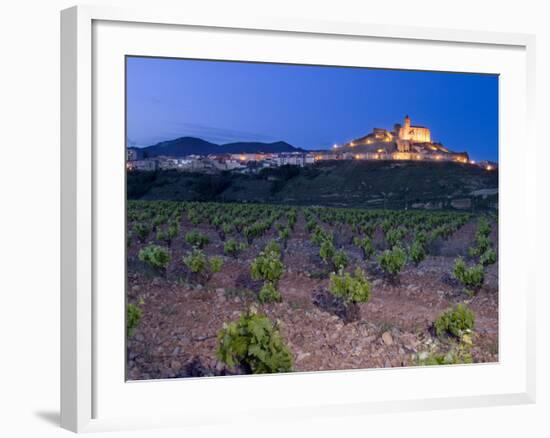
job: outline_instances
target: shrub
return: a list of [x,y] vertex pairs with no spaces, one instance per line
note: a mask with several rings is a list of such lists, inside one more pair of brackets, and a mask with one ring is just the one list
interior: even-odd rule
[[328,241],[332,244],[333,239],[333,235],[329,232],[324,231],[320,226],[317,226],[314,231],[311,239],[312,243],[319,246],[323,244],[323,242]]
[[352,275],[348,273],[343,273],[341,268],[337,275],[336,273],[331,274],[330,279],[329,291],[335,296],[342,298],[347,303],[359,303],[366,302],[369,300],[371,292],[371,284],[366,278],[364,272],[358,267]]
[[159,214],[153,219],[152,223],[154,227],[158,227],[162,225],[166,222],[167,217],[165,215],[161,214]]
[[287,213],[287,215],[288,223],[289,227],[293,230],[297,220],[297,214],[296,210],[292,210]]
[[224,247],[224,253],[231,256],[236,257],[241,252],[247,248],[246,244],[242,242],[238,242],[234,239],[230,239],[225,242]]
[[333,256],[332,257],[332,262],[334,266],[335,270],[344,269],[348,264],[348,259],[346,253],[342,250],[338,250],[340,251],[335,252]]
[[233,223],[224,223],[222,226],[222,230],[225,236],[226,235],[231,234],[235,229],[235,227]]
[[196,230],[191,230],[193,231],[188,232],[185,237],[186,242],[196,248],[201,249],[210,242],[209,238],[205,235]]
[[196,249],[183,258],[184,263],[191,272],[199,274],[204,272],[207,267],[207,259],[205,255],[202,251]]
[[308,233],[310,233],[317,227],[317,223],[314,219],[310,219],[306,224],[306,229]]
[[371,238],[367,236],[362,239],[357,237],[354,240],[354,244],[360,248],[361,248],[365,260],[367,260],[373,255],[375,251],[372,242]]
[[284,271],[284,267],[280,259],[280,247],[276,242],[270,241],[263,252],[252,262],[251,269],[251,275],[254,280],[264,280],[264,284],[259,294],[259,300],[263,303],[274,301],[281,301],[282,297],[276,288],[278,281],[282,276]]
[[200,216],[195,210],[189,210],[187,215],[190,222],[194,224],[194,225],[198,225],[201,221],[201,217]]
[[217,229],[221,226],[223,222],[222,218],[218,215],[215,215],[211,220],[211,225],[212,225]]
[[252,262],[251,269],[251,275],[254,280],[262,280],[276,282],[282,277],[284,267],[278,256],[275,252],[272,251],[268,252],[261,252],[259,256]]
[[497,257],[496,253],[493,249],[489,249],[483,253],[480,258],[479,261],[483,266],[487,266],[495,263],[497,259]]
[[243,233],[247,240],[250,245],[254,238],[262,236],[270,227],[270,224],[263,222],[256,222],[249,226],[248,226],[243,229]]
[[145,224],[141,223],[136,223],[133,227],[133,232],[138,238],[141,242],[144,242],[151,230],[149,226]]
[[491,227],[488,221],[482,216],[478,221],[477,231],[475,238],[475,246],[468,249],[468,254],[472,257],[480,257],[490,249],[491,243],[489,237],[491,231]]
[[280,257],[281,253],[281,248],[279,244],[274,240],[270,240],[267,244],[264,249],[264,251],[267,255],[269,253],[273,253],[278,257]]
[[199,277],[195,279],[200,282],[208,280],[212,274],[220,271],[223,264],[223,258],[216,256],[209,258],[200,250],[195,249],[182,259],[183,262],[192,274],[195,274]]
[[387,233],[393,226],[393,225],[392,221],[386,218],[386,219],[383,220],[381,224],[381,227],[384,233]]
[[399,246],[395,246],[390,250],[385,250],[378,258],[378,262],[382,270],[391,275],[396,276],[401,271],[404,266],[406,262],[406,254],[404,250]]
[[435,332],[438,337],[445,335],[451,335],[461,339],[463,335],[472,331],[475,323],[475,317],[473,312],[464,304],[459,303],[454,309],[451,309],[441,314],[434,323]]
[[209,259],[209,261],[210,269],[211,273],[216,273],[220,271],[222,266],[223,266],[223,259],[220,257],[214,256]]
[[391,229],[387,231],[386,236],[386,240],[390,248],[391,248],[397,245],[401,242],[405,235],[405,232],[403,228],[398,228],[394,229]]
[[426,255],[424,247],[419,241],[415,239],[412,244],[410,250],[410,256],[414,263],[418,264],[419,263],[423,260],[425,259]]
[[473,358],[471,354],[470,349],[467,345],[460,343],[452,348],[445,354],[433,352],[425,355],[424,358],[421,353],[418,361],[418,365],[423,366],[441,365],[464,364],[471,363],[473,362]]
[[446,239],[453,235],[453,234],[456,230],[452,224],[446,224],[439,227],[438,228],[438,235],[443,238]]
[[278,330],[273,325],[271,321],[265,316],[258,315],[253,311],[246,311],[238,320],[223,327],[218,334],[218,341],[217,358],[231,368],[237,366],[241,367],[245,372],[256,374],[288,372],[292,371],[292,356],[290,351],[283,341]]
[[287,241],[290,237],[291,229],[288,227],[283,227],[279,232],[279,238],[284,242],[285,246]]
[[479,257],[489,249],[491,244],[489,239],[487,236],[481,235],[477,235],[476,238],[476,246],[468,249],[468,254],[472,257]]
[[232,223],[233,226],[236,231],[241,232],[245,224],[243,219],[241,218],[235,218]]
[[170,224],[166,229],[158,228],[157,233],[157,240],[166,242],[169,246],[173,240],[174,239],[178,236],[179,232],[179,225],[177,224]]
[[158,241],[164,241],[166,242],[168,238],[166,231],[165,231],[161,228],[160,227],[157,231],[156,237]]
[[326,263],[334,256],[335,250],[333,245],[331,241],[325,240],[321,243],[319,254],[323,261]]
[[127,330],[127,337],[131,337],[135,329],[139,324],[142,314],[142,310],[136,305],[128,302],[127,309],[127,316],[126,320]]
[[167,236],[170,242],[174,239],[179,235],[180,228],[178,223],[174,222],[175,223],[170,224],[167,229]]
[[486,218],[482,217],[478,220],[477,235],[489,236],[491,231],[491,226],[487,220]]
[[262,303],[274,302],[278,302],[282,301],[282,297],[280,293],[276,288],[273,282],[266,281],[260,291],[259,296],[259,301]]
[[360,227],[361,232],[365,234],[368,237],[373,237],[376,230],[376,225],[372,223],[365,223],[367,224],[362,224]]
[[460,256],[455,262],[453,273],[454,277],[458,280],[465,286],[465,290],[469,295],[473,294],[475,290],[479,289],[483,285],[484,279],[484,272],[483,265],[479,264],[474,266],[470,268],[467,267],[463,259]]
[[152,267],[156,269],[165,269],[170,261],[170,254],[168,249],[161,246],[155,245],[148,245],[140,250],[138,256],[139,260],[148,264]]
[[424,246],[427,244],[428,240],[428,238],[425,232],[423,231],[418,231],[415,236],[415,241],[417,241],[420,245]]

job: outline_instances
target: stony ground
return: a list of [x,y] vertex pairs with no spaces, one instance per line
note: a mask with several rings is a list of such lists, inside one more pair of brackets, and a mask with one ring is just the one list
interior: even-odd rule
[[[128,302],[140,303],[144,315],[128,344],[127,374],[130,380],[229,374],[235,371],[228,370],[216,360],[217,334],[224,324],[232,322],[251,305],[274,321],[294,355],[294,370],[309,371],[411,366],[418,364],[418,356],[427,351],[446,352],[451,346],[433,335],[431,327],[438,314],[459,302],[467,301],[475,314],[476,324],[472,354],[475,362],[498,362],[498,263],[487,268],[484,287],[470,300],[451,276],[455,256],[466,253],[473,240],[475,222],[467,224],[448,240],[436,242],[430,249],[431,255],[417,266],[408,264],[396,281],[388,280],[378,269],[375,262],[364,262],[344,230],[336,234],[336,242],[346,250],[352,267],[358,265],[365,269],[373,285],[371,301],[360,305],[360,320],[345,324],[340,317],[320,306],[317,297],[327,293],[328,286],[327,269],[318,257],[318,249],[308,241],[302,222],[300,220],[283,256],[286,273],[278,285],[284,301],[277,303],[260,305],[255,298],[261,284],[250,280],[249,269],[251,262],[272,235],[259,239],[237,259],[224,256],[224,267],[204,285],[189,282],[181,258],[191,248],[180,238],[171,244],[173,261],[164,276],[154,275],[137,260],[138,245],[132,245],[128,252]],[[223,255],[223,243],[212,229],[184,224],[184,232],[195,227],[212,236],[211,243],[204,249],[207,254]],[[377,234],[375,245],[383,249],[383,238]],[[494,230],[492,238],[496,250],[497,235]]]

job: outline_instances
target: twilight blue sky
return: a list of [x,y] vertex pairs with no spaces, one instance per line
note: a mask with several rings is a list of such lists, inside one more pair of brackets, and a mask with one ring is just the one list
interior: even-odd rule
[[392,129],[395,122],[402,123],[405,113],[410,115],[412,123],[429,127],[435,140],[456,151],[467,151],[473,159],[498,161],[498,77],[486,75],[370,69],[363,68],[308,66],[132,57],[127,57],[127,146],[144,146],[183,136],[194,136],[216,143],[240,141],[285,141],[295,146],[310,149],[328,148],[335,143],[343,143],[366,134],[374,127]]

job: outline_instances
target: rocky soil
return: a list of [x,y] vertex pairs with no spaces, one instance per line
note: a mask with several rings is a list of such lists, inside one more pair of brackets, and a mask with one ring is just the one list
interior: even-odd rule
[[[294,371],[313,371],[412,366],[417,365],[419,356],[431,351],[446,352],[451,348],[449,343],[436,338],[431,327],[438,315],[458,302],[467,301],[475,314],[476,322],[472,353],[475,362],[498,362],[498,263],[487,268],[484,287],[470,300],[451,275],[455,256],[466,253],[473,240],[475,222],[468,223],[449,240],[436,242],[431,248],[429,257],[417,266],[409,263],[395,282],[385,278],[374,262],[363,262],[359,250],[352,245],[344,229],[336,233],[336,242],[346,250],[352,268],[358,264],[365,270],[373,285],[370,302],[358,306],[358,320],[346,324],[334,306],[323,304],[328,288],[327,268],[318,257],[318,249],[308,241],[303,223],[300,219],[283,255],[285,274],[278,286],[283,298],[281,303],[259,304],[256,299],[260,284],[251,280],[249,272],[250,263],[272,235],[259,239],[237,259],[223,255],[223,243],[212,228],[184,224],[183,231],[196,227],[211,236],[211,243],[204,250],[209,255],[222,255],[225,261],[221,272],[214,274],[204,286],[190,281],[180,260],[190,248],[181,237],[171,243],[172,261],[165,275],[157,276],[137,260],[138,244],[133,244],[128,251],[128,302],[140,304],[143,314],[139,325],[127,343],[127,377],[132,380],[233,374],[238,371],[226,369],[216,358],[217,334],[224,324],[233,321],[251,305],[274,321],[294,355]],[[375,244],[379,249],[383,248],[382,236],[377,236]],[[496,250],[497,236],[493,230],[492,240]]]

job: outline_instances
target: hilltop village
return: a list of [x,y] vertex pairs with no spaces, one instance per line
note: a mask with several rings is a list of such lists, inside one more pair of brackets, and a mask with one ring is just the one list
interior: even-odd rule
[[496,163],[486,161],[476,162],[470,160],[467,152],[453,152],[440,143],[432,141],[431,131],[428,127],[412,125],[410,117],[406,115],[403,125],[396,123],[391,131],[383,128],[374,128],[371,133],[343,144],[335,144],[330,150],[312,151],[292,151],[269,153],[259,151],[252,153],[224,153],[204,155],[195,154],[174,156],[162,155],[151,157],[140,157],[137,148],[127,148],[127,169],[150,171],[174,169],[184,171],[209,173],[223,171],[230,171],[246,173],[253,173],[265,168],[270,168],[288,165],[304,167],[325,160],[374,160],[397,161],[440,161],[453,162],[478,166],[490,171],[498,168]]
[[333,154],[351,154],[350,158],[357,159],[407,160],[433,160],[452,161],[462,163],[470,163],[469,157],[466,152],[452,152],[440,143],[432,142],[430,129],[422,126],[412,126],[410,117],[406,115],[403,125],[396,123],[392,132],[382,128],[374,128],[372,132],[365,136],[351,141],[341,146],[337,145],[333,146]]

